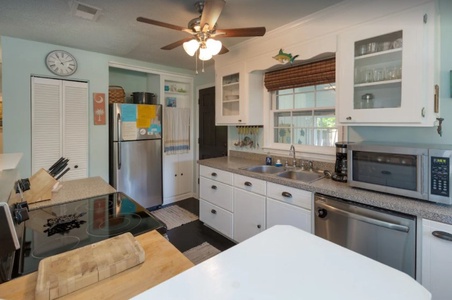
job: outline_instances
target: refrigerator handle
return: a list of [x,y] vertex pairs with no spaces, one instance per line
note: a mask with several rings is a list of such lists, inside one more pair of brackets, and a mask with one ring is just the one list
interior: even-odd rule
[[117,169],[120,170],[121,168],[121,116],[119,112],[117,115],[117,136],[118,140],[117,145],[117,154],[118,152],[117,161]]

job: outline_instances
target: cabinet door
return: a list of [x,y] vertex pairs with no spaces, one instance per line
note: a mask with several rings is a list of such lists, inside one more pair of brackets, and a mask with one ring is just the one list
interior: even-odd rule
[[77,82],[34,77],[32,80],[32,173],[37,172],[41,168],[47,169],[57,160],[62,156],[69,159],[68,167],[70,167],[70,171],[63,176],[60,180],[64,180],[86,178],[88,175],[88,84],[85,82]]
[[228,237],[233,239],[233,218],[232,213],[213,204],[209,202],[205,201],[201,199],[200,202],[200,215],[199,217],[202,222]]
[[245,114],[244,114],[246,98],[244,89],[245,83],[243,68],[240,64],[236,64],[216,72],[216,124],[247,124],[247,119]]
[[32,119],[31,133],[32,143],[32,174],[36,173],[40,168],[48,169],[55,161],[61,157],[62,153],[62,143],[61,139],[62,131],[62,118],[61,114],[62,104],[61,100],[62,94],[62,88],[61,81],[50,79],[32,77],[32,103],[31,107]]
[[[432,300],[445,300],[451,299],[452,291],[451,279],[452,277],[452,241],[450,240],[452,233],[452,225],[432,221],[423,219],[422,222],[423,226],[422,247],[422,285],[428,289],[432,294]],[[448,236],[449,239],[443,239],[433,235],[434,231],[437,234],[442,234]]]
[[63,118],[64,122],[62,140],[63,138],[63,156],[69,158],[69,163],[70,171],[63,176],[64,180],[68,180],[84,178],[88,177],[88,114],[88,83],[68,81],[63,81]]
[[[434,114],[433,110],[434,82],[432,67],[434,69],[434,33],[435,21],[434,4],[429,4],[405,12],[363,25],[339,35],[337,84],[338,88],[338,98],[339,122],[349,124],[408,124],[433,126]],[[423,63],[430,60],[430,64]]]
[[266,204],[267,212],[267,229],[275,225],[291,225],[298,228],[308,232],[312,233],[311,224],[311,212],[308,210],[270,198],[267,198]]
[[265,229],[265,197],[239,189],[234,188],[234,207],[233,230],[233,237],[237,242],[241,242],[261,232]]

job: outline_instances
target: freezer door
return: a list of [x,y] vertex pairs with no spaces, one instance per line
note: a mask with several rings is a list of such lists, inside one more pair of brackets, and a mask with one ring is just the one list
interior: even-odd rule
[[[146,208],[157,206],[162,204],[163,200],[162,183],[162,148],[161,139],[156,140],[151,140],[129,141],[121,142],[119,146],[117,142],[113,142],[112,153],[113,159],[111,162],[112,174],[112,184],[117,190],[126,194]],[[118,168],[118,151],[120,146],[120,166]]]
[[159,139],[162,137],[162,125],[161,112],[162,110],[161,105],[133,104],[114,103],[109,105],[109,119],[110,141],[118,141],[121,136],[121,141],[132,140]]

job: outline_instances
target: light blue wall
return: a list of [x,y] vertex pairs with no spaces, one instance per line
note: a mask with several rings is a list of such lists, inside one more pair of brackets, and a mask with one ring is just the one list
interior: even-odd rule
[[19,165],[19,172],[23,178],[31,176],[31,139],[30,106],[30,75],[58,78],[47,70],[44,61],[46,54],[55,49],[61,49],[69,51],[77,58],[79,65],[77,72],[67,79],[77,79],[89,82],[89,121],[89,176],[100,176],[108,182],[108,125],[93,126],[92,93],[97,92],[108,94],[109,80],[109,61],[167,72],[192,75],[194,71],[169,67],[97,53],[70,48],[7,37],[2,37],[3,83],[3,125],[4,153],[21,152],[25,154]]
[[443,123],[443,134],[441,138],[437,133],[436,128],[408,128],[404,127],[400,128],[396,127],[359,127],[357,126],[349,128],[349,141],[356,141],[367,140],[378,141],[401,142],[427,143],[442,144],[452,144],[452,102],[450,86],[450,77],[449,73],[452,68],[452,1],[448,0],[439,0],[440,26],[441,30],[440,35],[440,70],[439,74],[440,96],[440,104],[441,116],[445,119]]

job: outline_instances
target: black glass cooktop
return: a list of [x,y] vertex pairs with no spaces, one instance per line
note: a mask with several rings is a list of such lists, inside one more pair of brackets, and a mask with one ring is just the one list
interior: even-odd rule
[[105,195],[52,206],[38,209],[29,212],[30,219],[26,221],[21,257],[22,267],[22,275],[36,271],[40,260],[47,257],[98,242],[129,231],[135,236],[156,229],[162,234],[166,233],[166,226],[135,201],[121,192]]

